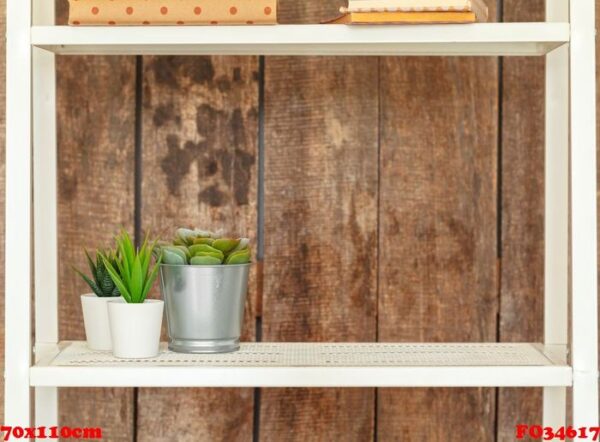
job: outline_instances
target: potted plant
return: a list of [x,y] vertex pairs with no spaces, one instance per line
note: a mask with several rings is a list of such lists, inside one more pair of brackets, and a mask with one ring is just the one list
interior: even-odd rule
[[224,353],[238,350],[242,326],[251,255],[248,238],[227,238],[211,232],[199,230],[179,229],[173,243],[161,246],[160,284],[162,295],[165,301],[169,340],[169,349],[176,352],[191,353]]
[[130,236],[125,230],[116,239],[118,253],[114,264],[105,256],[101,257],[111,278],[119,290],[125,302],[108,302],[108,312],[114,357],[123,358],[149,358],[158,356],[164,304],[162,300],[150,300],[146,298],[157,276],[160,262],[160,256],[153,265],[152,252],[157,242],[150,243],[147,237],[140,247],[136,249]]
[[104,256],[107,261],[114,265],[116,262],[116,252],[111,250],[106,252],[96,251],[95,262],[86,249],[85,253],[90,271],[92,277],[89,277],[79,270],[75,268],[74,269],[90,287],[93,293],[90,293],[81,295],[81,300],[87,344],[90,349],[95,350],[111,350],[112,346],[108,316],[107,302],[110,300],[119,300],[121,295],[117,287],[112,280],[107,270],[102,257]]

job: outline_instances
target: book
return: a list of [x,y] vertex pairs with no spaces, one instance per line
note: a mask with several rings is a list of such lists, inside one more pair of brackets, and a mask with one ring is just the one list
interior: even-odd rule
[[332,24],[417,24],[454,23],[458,24],[465,23],[473,23],[477,20],[474,12],[465,12],[355,12],[349,12],[333,20],[326,22]]
[[484,0],[348,0],[348,8],[352,10],[359,9],[369,10],[375,8],[395,8],[405,12],[438,11],[472,11],[474,4],[485,5]]
[[125,1],[103,0],[69,0],[69,25],[197,25],[238,24],[242,25],[251,24],[277,24],[277,0],[232,0],[228,2],[221,0],[179,0],[175,1],[153,0],[129,0]]
[[340,9],[341,13],[370,12],[472,12],[476,14],[478,21],[487,21],[488,15],[488,10],[487,6],[483,0],[349,0],[349,5]]

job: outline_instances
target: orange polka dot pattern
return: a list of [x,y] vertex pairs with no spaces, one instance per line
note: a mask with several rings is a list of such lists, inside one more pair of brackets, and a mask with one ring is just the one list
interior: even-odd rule
[[275,24],[277,20],[277,0],[127,0],[123,1],[107,0],[69,0],[70,7],[69,18],[69,24],[77,26],[88,25],[199,25],[230,25]]

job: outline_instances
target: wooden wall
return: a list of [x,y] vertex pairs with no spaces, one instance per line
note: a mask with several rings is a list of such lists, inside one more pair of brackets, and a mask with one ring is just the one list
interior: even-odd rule
[[[103,245],[120,225],[134,231],[170,232],[175,226],[188,224],[211,228],[222,227],[252,236],[257,253],[246,316],[245,340],[273,341],[542,341],[543,229],[543,60],[530,58],[166,57],[58,57],[59,162],[60,338],[83,339],[79,295],[86,289],[68,266],[82,263],[81,248]],[[464,441],[512,440],[516,422],[541,422],[541,391],[534,389],[346,389],[63,389],[60,395],[62,425],[103,427],[106,441],[330,441]],[[340,0],[280,0],[281,23],[315,22],[335,14]],[[492,16],[507,21],[543,20],[543,0],[488,1]],[[66,0],[58,1],[58,21],[65,22]],[[0,95],[4,89],[4,61],[2,57]]]

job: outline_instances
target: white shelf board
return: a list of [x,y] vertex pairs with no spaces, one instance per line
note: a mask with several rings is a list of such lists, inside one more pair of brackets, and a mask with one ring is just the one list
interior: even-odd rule
[[195,355],[172,353],[162,343],[160,356],[152,359],[126,360],[114,358],[110,352],[90,351],[84,342],[64,342],[37,352],[38,361],[30,371],[31,386],[86,387],[319,387],[459,387],[512,386],[516,387],[549,386],[570,386],[572,382],[572,369],[557,357],[561,353],[557,349],[536,344],[453,344],[341,343],[247,343],[236,353],[212,355]]
[[194,54],[251,55],[540,55],[545,54],[569,41],[570,28],[568,23],[480,23],[464,25],[357,26],[337,25],[216,26],[139,26],[121,27],[33,26],[31,35],[32,45],[62,54],[96,54],[100,55],[153,54],[190,55]]

